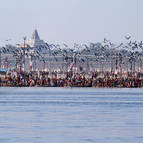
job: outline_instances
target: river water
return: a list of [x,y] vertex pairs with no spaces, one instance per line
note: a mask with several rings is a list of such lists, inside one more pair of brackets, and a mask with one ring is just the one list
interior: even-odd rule
[[143,89],[109,89],[87,88],[0,88],[0,143],[143,143]]

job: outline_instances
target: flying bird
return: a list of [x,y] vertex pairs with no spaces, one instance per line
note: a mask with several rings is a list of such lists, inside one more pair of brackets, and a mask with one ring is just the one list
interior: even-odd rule
[[125,36],[125,39],[128,40],[132,37],[130,36]]
[[108,40],[105,38],[104,37],[103,43],[108,43],[110,41]]
[[67,49],[68,45],[66,44],[63,44]]

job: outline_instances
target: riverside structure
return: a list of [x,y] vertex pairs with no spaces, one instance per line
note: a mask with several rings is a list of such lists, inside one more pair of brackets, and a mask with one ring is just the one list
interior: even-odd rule
[[115,73],[106,72],[100,73],[102,72],[91,72],[87,74],[83,73],[77,73],[69,72],[62,74],[64,73],[52,72],[53,73],[47,72],[22,72],[11,71],[7,72],[3,72],[3,77],[1,76],[0,82],[0,86],[4,86],[4,87],[8,86],[13,87],[35,87],[33,86],[42,87],[106,87],[129,88],[139,88],[143,87],[143,79],[142,74],[138,73],[136,73],[136,76],[132,76],[131,73],[127,73],[127,74],[121,77],[120,73],[115,74]]
[[110,41],[106,39],[99,43],[80,44],[76,44],[72,47],[70,47],[66,44],[58,45],[60,44],[51,44],[47,43],[40,39],[38,32],[35,30],[30,40],[27,40],[27,36],[23,38],[24,42],[23,44],[19,44],[15,46],[9,45],[4,46],[6,47],[0,47],[0,82],[1,86],[56,86],[61,87],[65,86],[78,87],[142,87],[143,71],[143,42],[131,41],[131,37],[126,38],[126,43],[115,44]]

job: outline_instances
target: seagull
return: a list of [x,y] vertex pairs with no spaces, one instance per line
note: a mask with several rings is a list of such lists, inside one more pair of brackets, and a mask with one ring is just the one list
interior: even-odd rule
[[139,47],[142,48],[143,46],[143,44],[142,40],[139,44]]
[[52,44],[49,46],[57,48],[58,47],[54,44]]
[[63,52],[67,54],[67,52],[64,48]]
[[10,52],[9,48],[8,50],[7,48],[7,52]]
[[107,44],[102,47],[106,48],[109,48],[109,45]]
[[130,36],[125,36],[125,39],[128,40],[132,37]]
[[83,59],[80,60],[83,62],[85,62],[85,60]]
[[67,49],[68,45],[64,44],[63,44]]
[[5,53],[6,53],[6,48],[4,47],[2,47],[2,52]]
[[94,53],[95,56],[98,56],[98,53]]
[[7,42],[11,40],[12,39],[8,39],[6,40]]
[[86,49],[88,53],[89,51],[90,53],[89,47],[85,44],[84,45]]
[[65,59],[65,61],[68,61],[68,56],[66,56]]
[[104,37],[103,43],[108,43],[110,41],[108,40],[105,38]]
[[120,48],[123,44],[122,42],[120,45],[115,48]]
[[138,46],[138,45],[136,41],[133,43],[132,44],[134,45],[134,49],[139,47]]
[[131,40],[128,44],[130,47],[132,44]]
[[109,41],[110,46],[114,46],[114,44],[110,42]]

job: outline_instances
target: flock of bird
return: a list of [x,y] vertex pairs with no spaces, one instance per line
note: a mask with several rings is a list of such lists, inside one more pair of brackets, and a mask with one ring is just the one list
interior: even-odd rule
[[143,42],[132,41],[130,36],[125,36],[126,43],[122,43],[116,44],[105,38],[104,39],[101,43],[78,44],[74,44],[74,46],[70,47],[66,44],[58,45],[60,44],[51,44],[45,43],[44,45],[40,45],[35,47],[34,48],[29,46],[27,43],[25,47],[16,46],[8,45],[5,46],[0,48],[2,62],[9,55],[9,54],[17,60],[17,64],[23,61],[23,58],[30,58],[30,59],[45,63],[49,61],[53,61],[58,63],[61,62],[61,63],[65,62],[70,64],[70,63],[74,62],[76,63],[77,61],[82,63],[83,64],[90,64],[92,65],[97,62],[108,61],[114,60],[114,61],[119,63],[120,60],[122,60],[122,63],[125,63],[124,59],[128,60],[129,63],[138,62],[139,57],[141,61],[143,54]]

